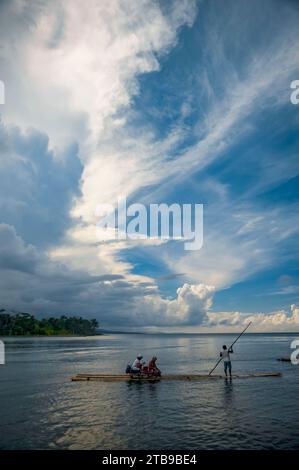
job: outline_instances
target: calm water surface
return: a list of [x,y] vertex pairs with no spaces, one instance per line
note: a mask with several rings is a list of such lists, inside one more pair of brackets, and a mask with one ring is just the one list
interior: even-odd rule
[[[233,364],[234,372],[273,371],[283,371],[283,378],[236,379],[231,382],[225,380],[192,382],[129,383],[71,382],[69,377],[80,372],[100,372],[123,373],[127,362],[133,361],[138,352],[143,353],[146,359],[155,353],[158,357],[161,369],[166,373],[206,373],[213,366],[222,343],[231,343],[233,336],[227,335],[109,335],[96,337],[74,338],[5,338],[7,364],[0,367],[0,449],[7,449],[229,449],[299,449],[299,411],[298,402],[299,380],[299,366],[277,362],[276,357],[289,356],[293,335],[245,335],[236,346]],[[220,364],[218,372],[223,372]]]

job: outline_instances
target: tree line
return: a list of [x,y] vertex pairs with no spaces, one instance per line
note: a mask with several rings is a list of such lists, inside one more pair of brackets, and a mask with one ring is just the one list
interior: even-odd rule
[[17,313],[15,314],[5,313],[5,310],[0,310],[0,336],[31,335],[51,336],[52,335],[93,335],[97,333],[97,329],[99,326],[98,321],[95,319],[88,320],[81,317],[68,317],[64,315],[59,318],[50,317],[39,320],[32,315],[27,313]]

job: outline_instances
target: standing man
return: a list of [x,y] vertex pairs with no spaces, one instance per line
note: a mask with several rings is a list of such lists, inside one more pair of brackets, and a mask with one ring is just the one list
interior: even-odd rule
[[220,353],[220,358],[221,356],[224,362],[224,371],[227,378],[227,368],[229,371],[230,379],[232,375],[231,373],[232,369],[231,364],[230,354],[234,353],[233,352],[233,349],[231,348],[228,350],[226,345],[223,345],[223,348],[221,352]]

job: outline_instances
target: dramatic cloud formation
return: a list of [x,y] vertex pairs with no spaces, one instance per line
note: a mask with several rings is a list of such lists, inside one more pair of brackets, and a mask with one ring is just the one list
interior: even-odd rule
[[177,292],[177,298],[173,300],[162,299],[156,291],[155,284],[148,282],[128,282],[120,275],[89,276],[83,272],[77,271],[70,271],[64,266],[50,261],[44,256],[38,253],[32,245],[26,246],[23,241],[16,233],[13,227],[6,224],[0,224],[0,268],[3,278],[1,297],[6,306],[13,309],[16,304],[23,310],[33,310],[38,313],[41,309],[59,313],[65,309],[79,314],[86,309],[86,303],[88,303],[88,314],[97,315],[100,304],[101,312],[101,318],[107,321],[111,315],[111,310],[120,309],[116,321],[129,326],[160,325],[180,325],[199,324],[208,319],[206,315],[212,304],[212,299],[214,288],[210,286],[184,284]]
[[[297,35],[299,12],[294,2],[269,1],[261,8],[258,0],[231,2],[219,17],[220,1],[174,0],[170,2],[151,1],[90,0],[82,7],[82,0],[58,0],[31,2],[14,0],[0,4],[1,78],[6,83],[6,105],[1,107],[0,142],[0,240],[0,291],[3,307],[33,311],[39,314],[75,313],[95,316],[106,326],[120,325],[169,327],[195,325],[205,328],[239,328],[252,318],[256,329],[296,329],[298,325],[298,254],[298,110],[289,102],[289,84],[296,74],[299,57]],[[96,235],[96,208],[99,203],[115,204],[120,195],[142,203],[179,202],[204,203],[204,248],[197,252],[184,251],[182,242],[141,241],[99,241]],[[278,279],[285,275],[283,287]]]
[[[253,331],[282,331],[287,327],[289,331],[295,331],[299,324],[299,308],[295,305],[291,305],[291,316],[284,311],[267,314],[242,314],[238,312],[216,313],[211,312],[215,288],[204,284],[192,285],[186,283],[177,290],[177,297],[173,299],[165,299],[160,296],[154,282],[126,281],[122,275],[111,274],[92,276],[78,270],[69,270],[63,265],[52,262],[45,256],[40,254],[32,245],[25,245],[22,239],[16,233],[13,227],[6,224],[0,224],[0,269],[2,278],[1,289],[1,297],[5,307],[13,309],[17,305],[22,311],[58,313],[69,312],[80,314],[85,311],[88,303],[88,314],[97,316],[100,308],[101,320],[111,325],[125,325],[129,327],[151,326],[166,327],[187,327],[191,325],[201,325],[205,328],[214,327],[218,330],[224,327],[230,329],[239,329],[250,321],[254,322]],[[116,317],[111,316],[111,312],[119,311]]]

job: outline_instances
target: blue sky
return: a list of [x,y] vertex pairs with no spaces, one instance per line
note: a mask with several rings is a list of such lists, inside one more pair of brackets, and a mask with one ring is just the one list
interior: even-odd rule
[[[2,288],[3,308],[31,311],[39,315],[71,313],[96,316],[103,325],[143,328],[217,330],[238,329],[253,317],[256,331],[297,330],[299,323],[298,217],[299,201],[298,181],[299,167],[299,107],[290,102],[291,82],[299,78],[298,26],[299,8],[294,1],[225,1],[220,0],[200,1],[101,1],[91,0],[83,14],[80,0],[70,2],[1,2],[1,29],[0,78],[5,83],[6,101],[1,107],[0,142],[1,162],[0,217]],[[100,241],[96,236],[96,205],[102,203],[116,204],[119,195],[126,195],[130,202],[153,203],[204,204],[204,245],[200,251],[187,252],[180,241]]]

